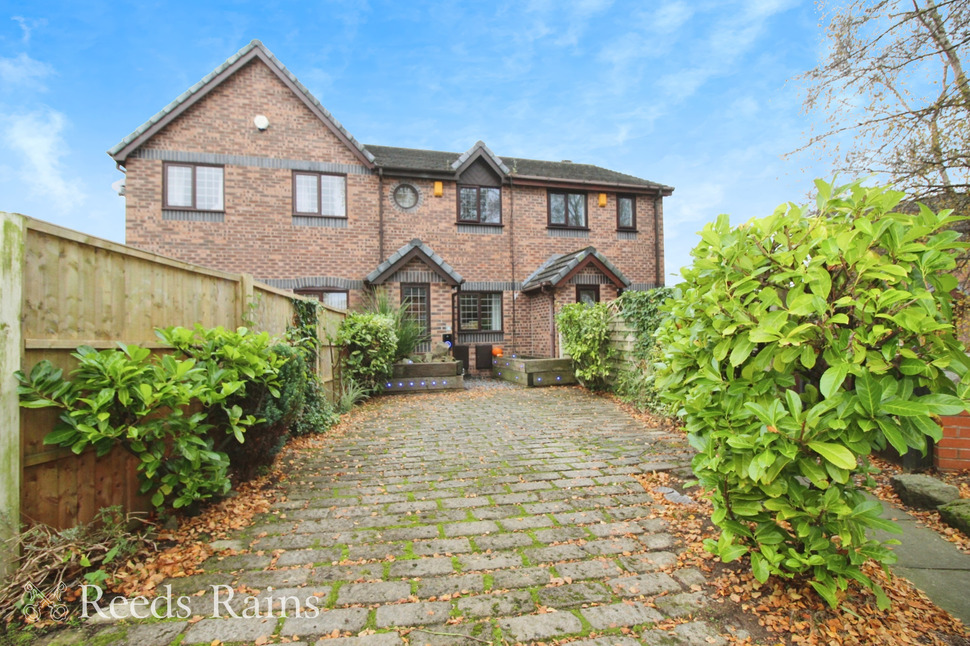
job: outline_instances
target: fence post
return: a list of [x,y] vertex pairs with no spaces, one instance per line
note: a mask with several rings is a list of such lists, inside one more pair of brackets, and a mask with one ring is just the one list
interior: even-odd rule
[[[11,545],[7,541],[19,532],[20,518],[21,450],[19,397],[13,372],[21,368],[23,346],[21,337],[22,295],[26,229],[24,216],[0,212],[0,314],[0,538],[4,545]],[[3,553],[0,559],[0,576],[12,572],[17,553]]]
[[254,296],[254,282],[252,274],[242,273],[239,278],[239,285],[237,295],[237,327],[244,326],[248,326],[247,321],[250,315],[249,305],[252,303]]

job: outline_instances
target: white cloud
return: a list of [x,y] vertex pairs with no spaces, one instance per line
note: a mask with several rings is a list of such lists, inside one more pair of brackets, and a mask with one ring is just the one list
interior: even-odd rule
[[7,125],[0,136],[0,143],[11,166],[18,168],[19,179],[34,197],[48,202],[54,209],[63,213],[73,210],[84,202],[86,197],[82,190],[80,180],[66,177],[61,161],[67,150],[62,133],[67,123],[63,114],[48,108],[28,113],[0,115],[0,119]]
[[19,23],[19,25],[23,33],[22,37],[22,41],[24,44],[28,44],[33,30],[39,27],[46,26],[48,20],[44,19],[30,19],[19,16],[13,16],[11,19]]
[[53,73],[53,68],[47,64],[30,58],[27,54],[22,53],[12,58],[6,58],[0,57],[0,82],[4,86],[11,86],[18,87],[31,86],[35,90],[45,90],[42,80]]

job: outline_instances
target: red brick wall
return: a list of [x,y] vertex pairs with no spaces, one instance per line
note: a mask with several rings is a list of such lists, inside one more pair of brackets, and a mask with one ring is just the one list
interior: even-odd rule
[[941,416],[941,423],[943,430],[943,437],[935,448],[934,459],[935,466],[942,470],[970,470],[970,416],[964,413],[957,416]]
[[[252,273],[256,278],[281,280],[320,276],[359,281],[398,248],[419,237],[468,281],[521,282],[551,256],[593,246],[607,257],[634,283],[653,283],[663,260],[655,255],[653,196],[637,196],[638,240],[616,240],[616,193],[608,193],[606,207],[598,207],[596,191],[588,193],[588,239],[549,237],[546,188],[522,186],[502,187],[503,228],[497,236],[457,231],[457,185],[444,181],[443,197],[433,197],[432,181],[385,176],[383,195],[377,174],[347,174],[347,228],[294,226],[292,215],[292,170],[226,164],[224,223],[162,220],[162,161],[133,157],[126,162],[127,180],[126,243],[168,256],[227,271]],[[177,151],[344,164],[364,168],[362,161],[291,92],[258,58],[245,66],[146,142],[141,151]],[[504,294],[504,348],[525,348],[531,354],[548,356],[556,351],[550,344],[548,297],[520,297],[514,304],[511,291]],[[436,339],[451,325],[451,287],[432,283],[432,333]],[[420,206],[406,212],[393,204],[392,191],[401,181],[415,185],[421,193]],[[556,298],[556,308],[575,299],[575,286],[562,286]],[[269,117],[269,129],[259,132],[251,122],[256,113]],[[384,236],[382,251],[379,230],[379,200],[383,198]],[[361,302],[361,293],[350,292],[351,308]],[[518,339],[513,337],[513,306],[520,333]],[[604,286],[600,294],[604,301],[616,295]]]

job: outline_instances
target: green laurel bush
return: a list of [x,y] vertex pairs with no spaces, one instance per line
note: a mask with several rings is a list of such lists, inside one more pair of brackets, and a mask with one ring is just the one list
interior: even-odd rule
[[576,377],[587,387],[594,390],[601,390],[607,387],[614,364],[616,350],[610,343],[610,326],[613,316],[608,303],[572,303],[562,307],[556,318],[557,327],[562,336],[563,350],[572,358]]
[[706,543],[725,563],[749,555],[753,575],[763,583],[770,575],[805,576],[828,603],[835,606],[851,579],[873,590],[881,608],[890,605],[884,591],[859,568],[870,559],[886,566],[895,560],[892,551],[866,533],[872,529],[895,530],[894,524],[879,518],[881,504],[866,498],[854,478],[868,473],[868,454],[891,445],[903,454],[910,448],[926,451],[926,438],[941,439],[941,429],[934,417],[967,410],[968,358],[953,333],[950,292],[958,285],[952,274],[957,251],[964,248],[949,210],[937,214],[922,205],[916,214],[893,212],[905,195],[885,188],[865,188],[857,182],[839,188],[818,180],[817,212],[811,215],[793,204],[780,206],[771,216],[731,227],[726,215],[705,226],[675,297],[663,307],[670,315],[657,337],[665,351],[656,381],[684,421],[696,454],[692,465],[701,485],[710,491],[719,538]]
[[381,382],[391,375],[397,348],[397,339],[394,320],[389,316],[368,312],[355,312],[347,315],[341,323],[336,336],[336,344],[344,349],[344,377],[357,383],[369,393],[379,391]]

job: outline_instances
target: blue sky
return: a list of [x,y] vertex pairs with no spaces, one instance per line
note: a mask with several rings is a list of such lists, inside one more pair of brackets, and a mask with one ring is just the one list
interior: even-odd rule
[[781,157],[806,141],[808,126],[795,76],[815,66],[823,50],[823,34],[813,3],[793,0],[612,2],[608,0],[447,3],[398,2],[27,2],[7,0],[0,14],[0,210],[15,211],[115,241],[124,241],[124,200],[111,191],[111,183],[123,177],[105,151],[252,39],[259,38],[361,142],[462,152],[481,138],[499,155],[592,163],[676,187],[665,203],[667,284],[675,283],[703,224],[726,212],[736,222],[767,214],[784,201],[806,202],[814,177],[831,173],[824,160]]

